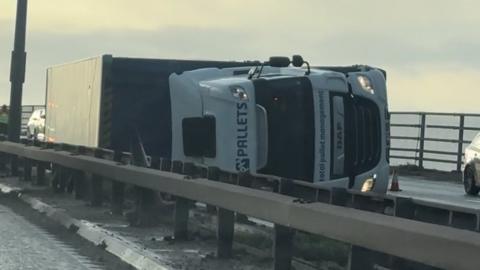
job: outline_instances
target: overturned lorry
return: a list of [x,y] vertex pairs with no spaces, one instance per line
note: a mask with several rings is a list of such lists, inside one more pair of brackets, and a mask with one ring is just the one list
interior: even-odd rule
[[143,148],[148,155],[190,162],[207,166],[215,166],[225,171],[259,173],[306,181],[330,187],[342,187],[384,193],[388,184],[388,116],[385,71],[367,66],[337,67],[305,67],[306,62],[297,56],[291,61],[287,58],[277,57],[266,63],[254,62],[202,61],[125,58],[105,55],[48,68],[47,79],[45,136],[48,141],[129,151],[134,137],[140,138]]

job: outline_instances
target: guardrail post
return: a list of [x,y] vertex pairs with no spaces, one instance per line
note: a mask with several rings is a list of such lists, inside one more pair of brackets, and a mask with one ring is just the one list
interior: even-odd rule
[[24,168],[23,173],[23,180],[29,182],[31,182],[32,178],[32,160],[28,159],[29,158],[24,158],[23,163]]
[[124,194],[125,188],[125,184],[121,182],[116,181],[112,181],[112,194],[111,213],[114,215],[121,215],[123,214]]
[[63,167],[59,165],[55,164],[53,166],[53,178],[51,184],[51,186],[54,192],[57,193],[61,193],[65,191],[65,186],[62,179],[63,177]]
[[348,270],[358,270],[373,269],[374,261],[375,259],[371,257],[375,257],[371,251],[362,247],[354,245],[352,245],[350,251],[348,265]]
[[[252,180],[253,175],[242,173],[238,175],[238,183],[236,183],[240,186],[247,187],[251,187],[253,181]],[[236,214],[236,221],[242,223],[248,223],[249,221],[247,216],[243,214],[237,213]]]
[[226,209],[219,208],[217,214],[217,258],[229,258],[232,256],[233,244],[234,232],[234,228],[235,212]]
[[158,217],[155,211],[156,195],[155,191],[143,187],[135,186],[135,193],[136,199],[135,204],[135,208],[133,212],[129,212],[126,216],[130,223],[135,226],[144,227],[152,226],[156,224]]
[[[229,258],[232,256],[233,246],[234,231],[235,213],[232,211],[219,207],[217,210],[217,258]],[[229,175],[220,174],[219,180],[222,182],[229,182]]]
[[425,137],[426,119],[426,115],[425,113],[421,113],[420,117],[421,117],[420,131],[419,146],[419,161],[418,166],[423,169],[424,149]]
[[[176,197],[175,207],[174,214],[174,238],[177,240],[188,240],[188,224],[189,214],[190,200],[180,197]],[[182,163],[175,160],[172,164],[172,171],[176,173],[182,173]]]
[[[155,213],[156,194],[154,190],[151,190],[147,188],[136,186],[135,189],[136,202],[135,203],[135,208],[133,212],[129,212],[126,216],[130,223],[136,226],[142,226],[142,227],[154,225],[159,217]],[[148,167],[148,161],[146,156],[140,143],[135,145],[132,149],[132,157],[131,161],[133,165],[141,167]]]
[[101,176],[94,174],[93,174],[90,179],[91,183],[90,188],[91,188],[90,195],[90,205],[96,207],[101,206],[103,203],[102,189],[103,187],[103,180]]
[[[274,265],[274,270],[291,270],[291,263],[293,255],[293,240],[295,233],[294,229],[278,224],[274,224],[274,245],[273,249]],[[286,195],[290,195],[293,191],[294,185],[293,181],[286,179],[281,179],[279,183],[279,193]]]
[[176,197],[174,216],[174,238],[177,240],[187,240],[188,238],[188,229],[189,207],[189,201],[186,199],[180,197]]
[[[71,175],[71,179],[73,186],[74,199],[86,199],[88,196],[89,184],[86,180],[86,176],[85,172],[77,170],[72,170]],[[74,147],[73,152],[76,155],[85,155],[86,153],[86,148],[83,146],[78,146]]]
[[[207,177],[209,180],[218,181],[219,181],[220,177],[220,171],[218,167],[208,167],[207,172]],[[207,204],[206,208],[207,212],[213,214],[217,212],[217,207],[213,205]]]
[[[102,206],[103,202],[103,180],[102,176],[96,174],[92,174],[90,189],[91,187],[90,194],[90,204],[95,207]],[[101,158],[103,157],[102,153],[99,149],[96,149],[93,155],[97,158]]]
[[74,198],[77,199],[83,199],[87,198],[88,194],[88,184],[85,180],[85,173],[81,171],[76,170],[72,172],[72,177],[74,188]]
[[6,162],[7,164],[8,155],[4,153],[0,153],[0,171],[3,172],[7,173],[7,166]]
[[39,161],[37,162],[36,171],[36,184],[40,186],[43,185],[45,185],[46,179],[45,175],[46,169],[46,164],[43,162]]
[[460,115],[459,128],[458,141],[457,160],[457,169],[456,167],[457,172],[460,172],[461,170],[462,165],[463,149],[464,129],[464,120],[465,116],[464,115]]
[[[113,215],[122,215],[123,211],[124,198],[125,188],[125,184],[121,182],[117,181],[112,181],[112,196],[111,211]],[[115,150],[113,160],[119,164],[121,164],[122,160],[122,152],[116,151]]]

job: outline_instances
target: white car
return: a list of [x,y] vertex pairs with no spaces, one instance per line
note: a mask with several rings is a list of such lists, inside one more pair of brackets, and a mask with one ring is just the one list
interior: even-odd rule
[[40,140],[40,141],[44,140],[45,118],[45,109],[39,109],[34,111],[30,117],[28,122],[27,125],[27,137],[30,139]]
[[480,133],[476,135],[476,136],[465,150],[465,155],[464,153],[465,160],[465,164],[463,174],[463,180],[464,184],[465,192],[470,195],[477,195],[480,190]]

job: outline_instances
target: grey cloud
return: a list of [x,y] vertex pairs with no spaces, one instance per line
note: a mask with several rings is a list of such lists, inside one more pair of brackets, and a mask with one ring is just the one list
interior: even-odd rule
[[354,34],[348,33],[323,39],[315,43],[315,47],[318,48],[318,57],[317,61],[325,61],[332,64],[347,63],[366,63],[379,66],[394,66],[401,69],[408,69],[418,65],[431,65],[462,66],[472,68],[480,68],[480,54],[477,53],[480,46],[480,41],[470,40],[461,38],[437,41],[434,46],[419,45],[419,43],[404,39],[387,35],[373,34]]
[[[396,36],[390,33],[373,33],[345,32],[325,37],[312,32],[287,30],[274,33],[262,31],[261,26],[257,29],[236,29],[231,31],[224,29],[199,29],[195,27],[171,27],[165,30],[151,31],[112,31],[108,32],[74,33],[69,34],[67,29],[61,34],[42,32],[30,32],[27,38],[28,63],[24,99],[26,103],[35,103],[42,102],[44,97],[45,70],[47,66],[62,63],[81,58],[108,53],[119,56],[162,58],[220,59],[228,60],[265,59],[271,55],[290,55],[294,53],[300,53],[312,63],[323,65],[341,65],[361,63],[385,67],[394,67],[406,70],[418,65],[461,65],[480,69],[480,56],[477,52],[480,42],[461,35],[436,40],[436,34],[426,35],[419,35],[415,38],[403,36]],[[11,38],[5,22],[0,22],[0,59],[0,96],[3,100],[8,97],[8,68],[11,46]]]

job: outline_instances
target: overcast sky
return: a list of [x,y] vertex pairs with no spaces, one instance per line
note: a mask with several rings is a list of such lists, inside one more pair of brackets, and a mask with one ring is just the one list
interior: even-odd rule
[[[311,63],[318,65],[336,65],[367,64],[384,68],[388,74],[389,99],[391,110],[411,110],[465,112],[480,112],[480,33],[479,1],[469,0],[424,0],[420,1],[346,0],[172,0],[30,0],[29,4],[27,28],[27,73],[24,88],[24,104],[44,103],[45,70],[48,66],[106,53],[116,56],[132,56],[160,58],[232,60],[265,60],[272,55],[285,55],[300,54]],[[0,104],[8,103],[10,86],[9,79],[10,54],[13,46],[14,18],[16,6],[16,0],[0,0]]]

